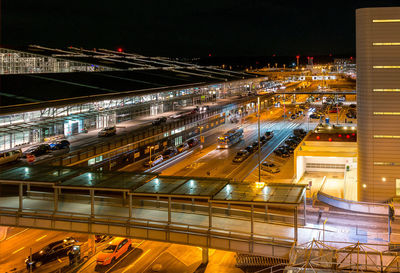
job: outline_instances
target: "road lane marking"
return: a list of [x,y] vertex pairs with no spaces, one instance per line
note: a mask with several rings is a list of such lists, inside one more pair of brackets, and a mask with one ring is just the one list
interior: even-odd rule
[[47,233],[46,235],[44,235],[41,237],[35,240],[37,242],[46,237],[47,237]]
[[151,249],[149,249],[141,255],[137,260],[130,265],[123,271],[121,272],[124,273],[128,271],[128,270],[134,266],[137,262],[151,251]]
[[25,229],[7,238],[6,241],[16,236],[17,236],[22,233],[30,229],[28,228]]
[[20,249],[16,250],[13,252],[11,253],[14,254],[24,249],[26,247],[21,247]]

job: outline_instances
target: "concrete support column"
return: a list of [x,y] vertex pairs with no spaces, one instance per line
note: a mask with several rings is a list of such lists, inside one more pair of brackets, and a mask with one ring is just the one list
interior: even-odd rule
[[213,228],[212,227],[212,203],[209,199],[209,229]]
[[269,205],[265,205],[265,209],[266,219],[268,223],[270,219],[269,220],[268,206]]
[[304,204],[304,227],[307,223],[306,218],[306,192],[305,190],[303,194]]
[[171,222],[172,215],[170,214],[172,214],[171,211],[172,210],[171,205],[171,197],[168,197],[168,224],[172,223]]
[[58,189],[56,188],[54,188],[54,212],[58,211]]
[[295,245],[299,244],[298,243],[298,211],[297,206],[294,210],[294,235]]
[[130,194],[128,195],[129,201],[129,219],[132,218],[132,195]]
[[192,206],[191,209],[193,213],[195,210],[195,200],[193,197],[191,201],[192,201]]
[[209,260],[209,249],[207,248],[202,248],[202,262],[203,264],[207,264]]
[[31,186],[29,182],[27,185],[27,191],[30,191],[30,186]]
[[253,240],[254,228],[254,206],[252,203],[251,208],[251,217],[250,221],[251,225],[251,236]]
[[20,212],[23,208],[23,185],[21,182],[19,185],[19,210]]
[[158,209],[160,206],[160,202],[159,204],[160,198],[157,194],[157,198],[156,196],[157,199],[156,206]]
[[126,193],[124,190],[123,195],[123,200],[122,205],[125,206],[126,202]]
[[229,202],[227,205],[227,215],[230,216],[231,214],[231,205]]
[[89,234],[88,239],[89,252],[93,255],[96,253],[95,235],[93,234]]
[[91,189],[90,191],[91,207],[91,217],[94,217],[95,212],[94,205],[95,201],[94,203],[94,190]]

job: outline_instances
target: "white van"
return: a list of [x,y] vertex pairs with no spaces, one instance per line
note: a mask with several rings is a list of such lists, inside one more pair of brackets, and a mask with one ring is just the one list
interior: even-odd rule
[[22,156],[22,152],[21,149],[12,149],[8,150],[0,151],[0,165],[15,161],[19,160]]

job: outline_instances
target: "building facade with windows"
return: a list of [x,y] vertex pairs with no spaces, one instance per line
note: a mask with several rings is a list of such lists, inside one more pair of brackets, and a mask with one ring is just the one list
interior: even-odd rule
[[358,133],[358,197],[359,201],[378,202],[383,202],[400,195],[400,7],[388,7],[386,8],[364,8],[356,10],[356,38],[357,60],[357,89]]

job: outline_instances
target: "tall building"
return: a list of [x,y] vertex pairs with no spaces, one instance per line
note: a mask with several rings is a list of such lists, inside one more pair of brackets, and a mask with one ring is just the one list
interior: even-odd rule
[[400,194],[400,7],[386,7],[384,8],[364,8],[356,10],[356,38],[357,60],[357,100],[358,122],[358,197],[360,201],[377,202],[382,202]]

